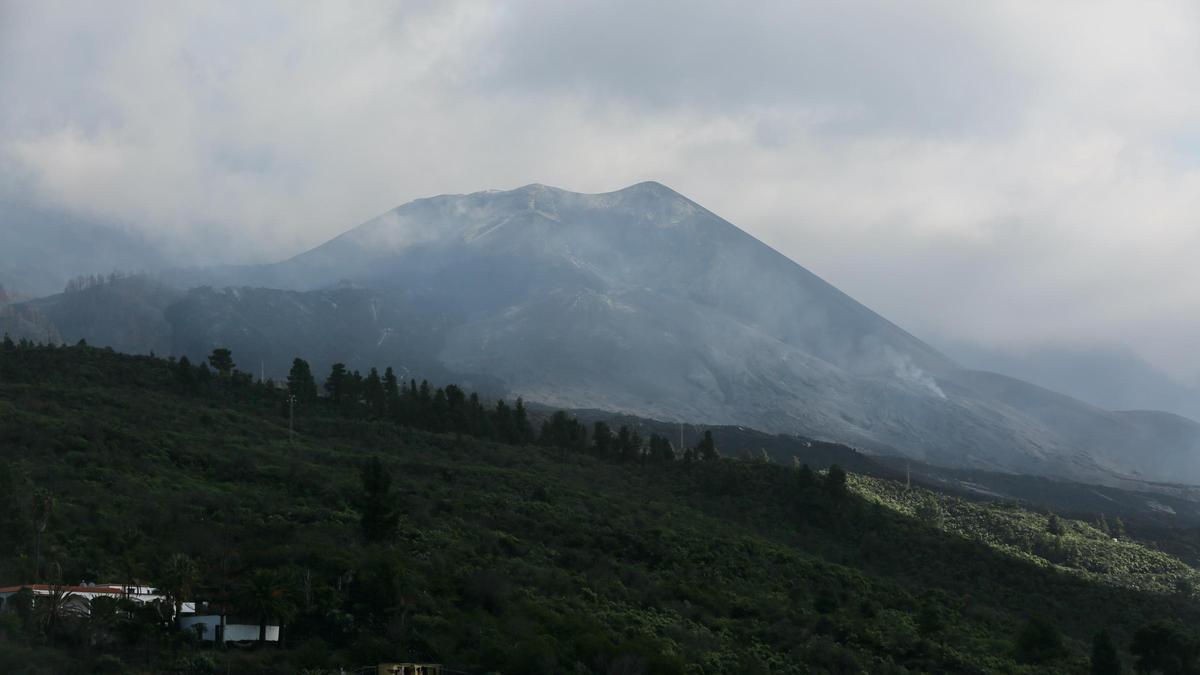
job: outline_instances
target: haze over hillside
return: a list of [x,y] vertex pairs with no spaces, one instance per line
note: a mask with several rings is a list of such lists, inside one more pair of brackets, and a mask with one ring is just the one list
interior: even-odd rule
[[609,194],[578,194],[541,185],[415,200],[370,221],[319,247],[276,265],[176,272],[160,283],[137,279],[31,304],[51,319],[66,341],[84,337],[122,349],[202,356],[217,344],[233,347],[245,367],[282,375],[294,353],[310,359],[319,369],[341,360],[356,368],[391,365],[416,376],[455,378],[557,407],[602,409],[670,420],[740,425],[843,441],[877,452],[898,452],[936,464],[996,469],[1106,482],[1127,478],[1200,483],[1200,423],[1166,414],[1110,412],[1011,378],[966,369],[705,208],[658,183],[641,183]]
[[967,366],[1005,373],[1072,396],[1104,408],[1119,410],[1162,410],[1200,420],[1200,383],[1177,380],[1169,373],[1147,362],[1128,349],[1092,349],[1064,344],[1034,348],[985,348],[978,345],[956,343],[946,348],[957,360]]
[[0,195],[0,285],[11,293],[25,297],[45,295],[61,292],[69,279],[82,275],[105,275],[117,270],[132,272],[155,271],[165,266],[169,257],[158,247],[139,235],[128,232],[110,224],[51,209],[37,207]]

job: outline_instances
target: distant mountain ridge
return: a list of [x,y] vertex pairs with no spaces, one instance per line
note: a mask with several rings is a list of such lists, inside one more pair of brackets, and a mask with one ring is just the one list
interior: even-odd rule
[[[192,290],[160,309],[172,332],[165,349],[197,356],[222,343],[255,362],[276,362],[300,354],[322,369],[334,360],[464,376],[555,407],[600,409],[667,420],[739,425],[848,443],[871,451],[899,453],[934,464],[1036,474],[1107,483],[1129,479],[1200,483],[1200,424],[1182,418],[1106,411],[1015,379],[963,369],[950,359],[720,217],[664,186],[650,182],[603,194],[580,194],[536,184],[517,189],[419,199],[383,214],[308,252],[274,265],[181,272],[164,277],[168,285],[240,288]],[[73,311],[49,298],[38,305],[70,340]]]

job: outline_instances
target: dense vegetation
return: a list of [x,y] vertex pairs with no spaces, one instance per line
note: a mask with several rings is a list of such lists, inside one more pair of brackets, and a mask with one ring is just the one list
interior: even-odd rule
[[283,646],[213,649],[174,629],[171,608],[95,608],[89,618],[55,616],[48,602],[0,614],[0,672],[327,672],[401,659],[437,661],[465,672],[1109,672],[1131,664],[1164,672],[1196,672],[1200,645],[1189,629],[1200,617],[1194,602],[1195,571],[1172,557],[1122,537],[1111,524],[1077,521],[1006,505],[971,502],[831,468],[828,472],[719,458],[712,437],[680,450],[658,435],[636,439],[634,430],[581,424],[565,413],[537,420],[520,404],[484,403],[458,388],[399,383],[386,374],[330,376],[320,397],[313,374],[298,360],[286,387],[254,381],[220,350],[203,366],[80,347],[60,348],[3,344],[0,358],[0,583],[143,580],[179,597],[211,599],[243,614],[283,619]]

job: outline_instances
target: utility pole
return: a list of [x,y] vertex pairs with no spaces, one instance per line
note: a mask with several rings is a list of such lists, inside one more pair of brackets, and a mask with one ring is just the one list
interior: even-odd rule
[[294,405],[296,401],[296,397],[293,393],[288,395],[289,409],[289,443],[294,443]]

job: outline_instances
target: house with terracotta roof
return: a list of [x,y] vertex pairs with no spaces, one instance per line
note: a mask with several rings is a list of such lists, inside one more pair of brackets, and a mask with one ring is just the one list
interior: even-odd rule
[[[169,602],[169,597],[146,586],[111,584],[91,584],[85,583],[80,585],[28,584],[0,588],[0,610],[7,609],[16,595],[24,589],[29,589],[35,603],[41,598],[55,597],[64,604],[64,613],[85,616],[89,614],[91,601],[98,597],[109,597],[115,599],[127,599],[140,604],[155,602]],[[194,612],[194,603],[183,603],[183,612]]]
[[[27,584],[0,588],[0,611],[13,608],[13,598],[24,589],[28,589],[35,604],[52,598],[62,604],[62,615],[84,617],[90,615],[92,599],[102,597],[130,600],[139,604],[160,603],[173,611],[171,598],[151,587],[135,585],[106,584],[56,585],[48,584]],[[205,604],[194,602],[182,602],[179,623],[181,630],[194,632],[202,641],[243,642],[257,641],[261,631],[257,621],[222,615],[219,611]],[[265,630],[265,642],[279,641],[280,627],[275,623],[268,623]]]

